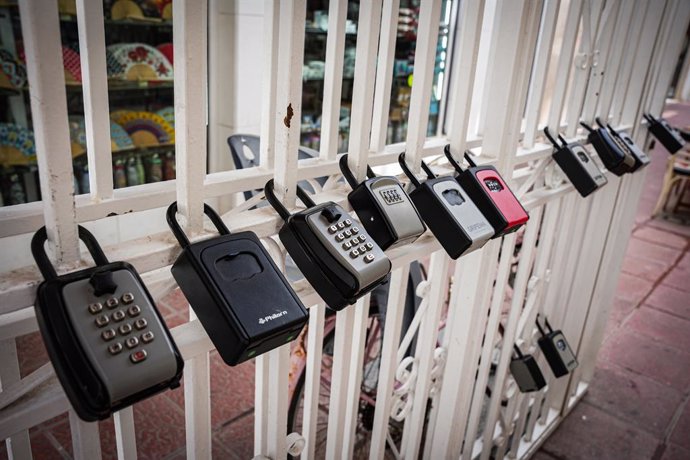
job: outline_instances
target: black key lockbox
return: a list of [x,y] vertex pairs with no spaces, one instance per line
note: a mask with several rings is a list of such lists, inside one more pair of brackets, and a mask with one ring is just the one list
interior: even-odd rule
[[605,176],[596,164],[582,144],[575,142],[569,143],[559,135],[560,144],[552,136],[549,131],[548,127],[544,127],[544,133],[554,146],[555,150],[552,156],[561,169],[566,175],[581,196],[585,197],[607,184],[607,180]]
[[465,152],[464,157],[469,164],[469,168],[463,169],[451,154],[450,145],[446,145],[444,152],[446,157],[457,173],[456,179],[492,225],[495,233],[493,238],[497,238],[517,230],[528,221],[529,215],[495,168],[490,165],[477,166],[472,158],[469,151]]
[[588,140],[594,147],[606,168],[614,174],[619,176],[632,171],[635,165],[635,160],[620,143],[620,141],[616,138],[605,128],[594,128],[583,122],[579,123],[588,131]]
[[518,386],[519,390],[523,393],[538,391],[546,385],[546,381],[534,356],[530,354],[523,354],[517,345],[514,345],[514,350],[517,354],[511,360],[510,367],[510,371]]
[[399,164],[415,188],[410,193],[410,197],[428,226],[441,245],[452,259],[456,259],[464,254],[483,247],[494,235],[494,229],[466,192],[452,176],[437,177],[422,160],[422,167],[427,175],[427,180],[420,183],[407,166],[404,152],[399,155]]
[[417,210],[397,178],[390,176],[376,176],[371,168],[367,167],[367,178],[364,182],[358,183],[347,165],[348,154],[344,154],[340,159],[340,168],[344,177],[353,190],[348,195],[348,200],[367,231],[383,250],[414,242],[427,229]]
[[[624,131],[616,131],[609,123],[606,126],[613,137],[623,149],[625,149],[633,158],[635,162],[634,166],[630,171],[631,173],[647,166],[650,162],[649,156],[637,146],[629,134]],[[603,127],[598,117],[597,122]]]
[[113,413],[164,390],[179,387],[184,363],[173,339],[142,280],[134,268],[126,262],[109,262],[93,235],[79,225],[79,234],[97,266],[58,276],[45,252],[46,228],[42,227],[35,233],[31,242],[31,250],[37,265],[45,279],[38,287],[35,309],[40,331],[55,372],[72,406],[79,417],[87,422],[105,419]]
[[320,296],[331,309],[338,310],[355,303],[357,299],[369,292],[387,279],[392,266],[390,261],[383,251],[364,228],[360,228],[355,220],[340,206],[332,201],[316,205],[309,195],[297,184],[296,194],[307,207],[305,210],[291,214],[276,197],[273,188],[275,183],[271,179],[264,187],[266,199],[278,213],[285,222],[279,232],[279,237],[299,269]]
[[648,128],[655,138],[659,140],[670,153],[674,154],[685,146],[685,141],[678,131],[667,123],[668,122],[661,117],[657,118],[650,114],[645,114],[642,115],[648,122]]
[[563,333],[559,330],[554,331],[546,318],[545,322],[548,332],[545,332],[539,322],[539,318],[537,318],[537,326],[542,336],[537,342],[554,374],[557,378],[566,375],[578,366],[578,362]]
[[177,222],[177,203],[173,202],[167,210],[167,222],[183,250],[173,265],[172,274],[225,363],[229,365],[235,365],[294,340],[299,334],[308,320],[307,311],[256,235],[249,231],[231,234],[221,219],[209,205],[204,204],[204,211],[221,235],[191,244]]

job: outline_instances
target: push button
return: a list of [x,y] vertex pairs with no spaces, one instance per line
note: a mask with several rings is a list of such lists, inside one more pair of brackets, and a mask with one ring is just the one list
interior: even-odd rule
[[344,233],[347,238],[348,236],[348,238],[352,236],[352,231],[350,230],[346,230]]
[[116,310],[112,315],[113,320],[116,321],[122,321],[125,317],[126,316],[123,310]]
[[104,315],[99,315],[95,320],[95,322],[98,327],[102,327],[108,324],[109,323],[109,319],[108,316]]
[[103,305],[99,302],[97,303],[89,304],[88,309],[91,314],[95,314],[98,313],[103,310]]
[[354,237],[351,241],[353,245],[356,245],[360,243],[360,239],[358,237]]
[[149,343],[154,340],[154,335],[152,331],[148,331],[141,335],[141,339],[143,343]]
[[354,259],[355,258],[359,256],[359,251],[357,249],[353,249],[350,253],[350,257]]
[[329,228],[329,232],[332,234],[336,233],[338,231],[338,227],[335,225],[331,225]]
[[122,295],[121,299],[124,304],[129,304],[133,302],[134,298],[133,294],[131,293],[126,293]]
[[111,309],[112,309],[118,306],[119,304],[119,302],[117,298],[115,297],[110,297],[106,302],[107,307]]
[[141,330],[147,327],[147,320],[144,318],[140,318],[135,321],[135,327],[139,330]]
[[118,342],[114,343],[108,347],[109,352],[113,355],[116,355],[120,353],[123,349],[122,343]]
[[345,235],[344,237],[343,233],[340,233],[336,235],[336,240],[339,242],[343,241],[345,239]]
[[360,245],[358,249],[360,253],[363,253],[367,251],[367,247],[364,245]]
[[365,245],[368,250],[373,250],[373,244],[371,242],[367,242],[366,245]]
[[364,234],[362,234],[359,236],[359,240],[362,242],[364,242],[367,238],[368,237]]
[[369,254],[365,256],[364,259],[366,263],[370,263],[374,261],[375,260],[375,256],[373,254]]
[[129,334],[132,330],[132,326],[129,324],[127,323],[120,325],[118,329],[121,335],[125,335]]
[[339,222],[337,225],[338,229],[344,229],[345,227],[345,226],[344,222]]
[[137,305],[133,305],[128,308],[128,314],[132,317],[134,317],[138,316],[141,312],[141,308]]
[[139,341],[137,337],[132,336],[132,337],[127,338],[126,342],[125,342],[127,347],[131,349],[132,348],[134,348],[139,345]]
[[352,244],[350,242],[346,241],[347,242],[344,242],[342,246],[344,250],[348,250],[352,248]]
[[344,222],[345,226],[348,227],[352,225],[352,221],[350,219],[346,219]]
[[134,364],[141,362],[145,360],[147,356],[147,352],[144,350],[138,350],[130,355],[130,359]]
[[351,228],[351,230],[353,234],[358,234],[359,232],[359,228],[355,226]]
[[108,330],[104,330],[101,334],[102,339],[106,341],[112,340],[116,335],[116,333],[114,329],[106,329]]

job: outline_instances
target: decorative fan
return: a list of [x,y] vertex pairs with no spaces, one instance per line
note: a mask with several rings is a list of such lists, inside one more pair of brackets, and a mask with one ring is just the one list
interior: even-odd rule
[[8,50],[0,48],[0,88],[17,89],[22,88],[26,82],[27,76],[25,66]]
[[158,45],[157,48],[167,59],[171,65],[172,66],[174,65],[174,61],[173,44],[171,43],[165,43]]
[[157,114],[161,116],[170,126],[174,128],[175,125],[174,120],[174,108],[171,106],[167,106],[157,111]]
[[32,131],[16,124],[0,123],[0,164],[5,166],[12,165],[26,165],[36,163],[34,135]]
[[121,66],[120,72],[111,76],[125,80],[144,81],[169,81],[173,79],[173,70],[171,65],[163,54],[155,48],[143,43],[126,43],[122,44],[112,45],[107,48],[112,54],[112,58]]
[[141,0],[137,1],[129,0],[116,0],[111,7],[111,18],[114,20],[121,20],[128,19],[132,20],[156,22],[160,21],[160,12],[158,7],[152,0]]
[[118,111],[111,113],[111,119],[122,126],[131,138],[135,146],[147,146],[170,143],[174,143],[174,128],[168,124],[159,114],[148,112],[140,112]]
[[62,46],[63,63],[65,76],[65,80],[67,84],[81,83],[82,81],[80,57],[77,51],[66,46]]

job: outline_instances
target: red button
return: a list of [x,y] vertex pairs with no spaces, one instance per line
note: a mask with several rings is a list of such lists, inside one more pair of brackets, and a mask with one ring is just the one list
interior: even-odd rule
[[130,355],[130,358],[133,363],[138,363],[146,359],[147,355],[146,351],[144,350],[140,350],[135,352]]

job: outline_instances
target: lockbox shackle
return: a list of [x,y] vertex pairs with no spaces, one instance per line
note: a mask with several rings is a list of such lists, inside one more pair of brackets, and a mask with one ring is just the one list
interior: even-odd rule
[[[166,212],[166,220],[171,230],[182,248],[186,248],[190,245],[190,241],[180,226],[176,216],[178,209],[177,200],[176,202],[171,203]],[[209,218],[221,235],[227,235],[231,233],[220,217],[211,206],[204,203],[204,214],[209,217]]]
[[[341,156],[339,161],[339,165],[344,178],[353,189],[359,184],[349,167],[347,160],[348,158],[348,153]],[[377,176],[370,167],[371,166],[367,165],[367,178],[373,178]]]
[[[519,359],[522,359],[524,356],[517,344],[513,343],[513,348]],[[503,338],[505,335],[505,330],[502,324],[499,321],[498,328],[499,333]]]
[[594,128],[593,128],[589,125],[583,121],[582,120],[579,124],[583,127],[588,131],[591,133],[592,132],[594,132]]
[[[265,185],[264,190],[265,197],[268,202],[276,211],[285,222],[292,215],[276,196],[274,192],[274,179],[270,179]],[[305,190],[298,184],[296,184],[296,192],[297,196],[307,208],[311,208],[317,205],[316,204]]]
[[[50,261],[45,251],[45,242],[48,240],[46,227],[42,226],[32,237],[31,246],[31,251],[35,261],[41,273],[46,280],[57,279],[57,273],[54,267]],[[97,266],[107,265],[109,262],[98,242],[92,234],[85,228],[78,224],[78,237],[84,243]]]
[[[405,152],[401,152],[398,158],[398,161],[402,169],[405,174],[409,179],[413,185],[417,188],[421,185],[419,181],[416,177],[411,171],[405,161]],[[421,160],[421,165],[422,169],[426,172],[428,179],[433,179],[437,177],[423,160]]]
[[600,127],[604,129],[606,128],[606,124],[602,122],[601,118],[598,115],[596,118],[595,116],[595,121]]
[[[539,314],[537,314],[535,321],[536,324],[539,331],[542,335],[542,336],[546,336],[546,334],[541,325],[539,322]],[[544,317],[544,321],[547,328],[549,332],[553,332],[553,330],[551,326],[546,317]]]
[[[545,135],[548,139],[557,149],[561,147],[558,143],[553,137],[547,125],[544,128],[544,133]],[[567,147],[567,141],[562,137],[560,133],[558,135],[558,139],[563,143],[562,147],[566,147]]]

